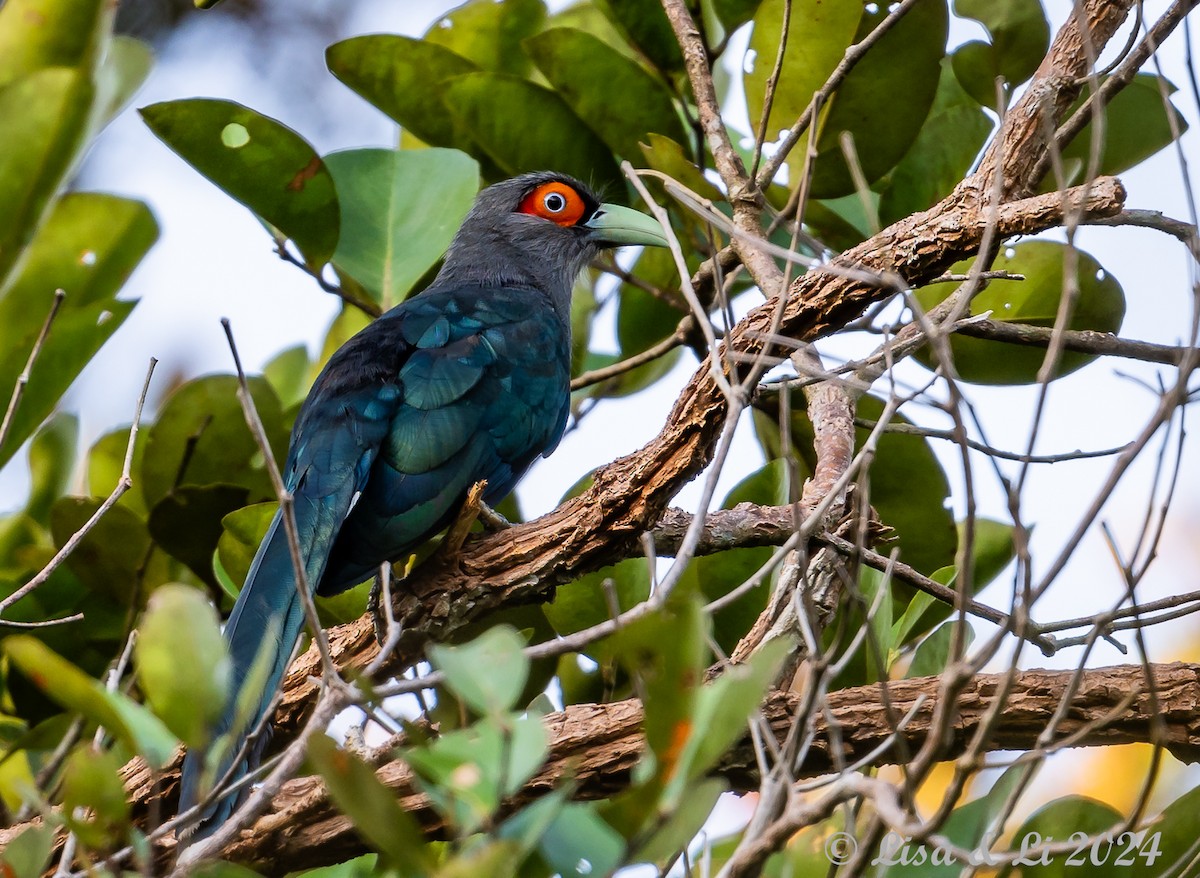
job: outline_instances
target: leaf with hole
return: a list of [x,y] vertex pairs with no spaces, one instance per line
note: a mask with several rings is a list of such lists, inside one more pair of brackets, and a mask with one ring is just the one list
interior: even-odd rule
[[232,101],[196,98],[154,104],[139,110],[148,127],[176,153],[217,186],[296,243],[309,266],[319,268],[332,256],[339,236],[339,207],[333,179],[319,155],[299,134],[279,122]]

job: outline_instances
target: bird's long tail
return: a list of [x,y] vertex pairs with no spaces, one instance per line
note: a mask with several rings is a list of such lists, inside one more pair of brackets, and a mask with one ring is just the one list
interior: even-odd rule
[[[233,667],[230,694],[222,718],[212,730],[209,747],[187,752],[181,771],[180,813],[201,801],[213,783],[221,780],[234,765],[230,780],[235,782],[257,766],[268,735],[264,732],[250,748],[244,747],[247,737],[260,725],[278,689],[304,623],[304,609],[297,592],[295,567],[281,513],[276,513],[253,561],[243,588],[225,627],[225,639],[229,646]],[[297,497],[295,514],[300,551],[311,590],[319,583],[336,531],[325,519],[329,509]],[[246,789],[219,799],[209,805],[189,837],[192,841],[208,836],[232,814],[246,793]],[[245,691],[248,681],[255,691]]]

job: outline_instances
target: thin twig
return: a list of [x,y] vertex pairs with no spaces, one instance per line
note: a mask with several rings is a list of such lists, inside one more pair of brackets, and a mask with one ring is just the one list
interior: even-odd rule
[[250,392],[228,317],[221,320],[234,361],[238,380],[238,397],[246,422],[264,458],[272,484],[279,502],[295,575],[295,586],[320,655],[325,676],[330,680],[339,680],[340,676],[329,652],[328,642],[318,617],[300,546],[294,511],[293,496],[285,484]]
[[41,352],[53,323],[66,296],[65,291],[61,289],[56,289],[51,307],[36,339],[24,368],[16,380],[3,420],[0,424],[0,447],[7,440],[15,414],[30,378],[33,365]]
[[67,541],[41,571],[22,587],[0,601],[0,614],[46,582],[53,573],[78,546],[83,539],[132,486],[131,470],[135,444],[142,412],[157,359],[152,357],[136,407],[133,422],[131,426],[121,475],[112,492],[89,518]]

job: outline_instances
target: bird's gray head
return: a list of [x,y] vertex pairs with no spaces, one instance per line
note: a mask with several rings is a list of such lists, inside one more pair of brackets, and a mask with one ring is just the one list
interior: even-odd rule
[[666,247],[666,239],[658,223],[644,214],[619,205],[602,204],[591,188],[571,177],[550,171],[525,174],[482,189],[451,245],[435,284],[468,284],[529,287],[546,292],[564,321],[569,313],[571,290],[580,271],[603,249],[628,244]]

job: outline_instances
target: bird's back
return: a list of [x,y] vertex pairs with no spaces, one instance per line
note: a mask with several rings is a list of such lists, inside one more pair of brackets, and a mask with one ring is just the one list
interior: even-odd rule
[[[460,286],[429,290],[385,314],[331,360],[305,406],[315,417],[302,410],[293,439],[293,448],[302,448],[310,423],[330,423],[328,408],[342,405],[347,397],[371,400],[357,362],[392,360],[393,372],[371,377],[379,395],[393,397],[389,426],[355,505],[338,532],[319,592],[334,594],[372,575],[384,561],[395,560],[447,525],[473,483],[486,479],[485,501],[495,502],[504,497],[536,457],[553,449],[561,438],[569,407],[569,333],[538,290]],[[380,355],[383,350],[403,352],[395,358]],[[360,394],[346,392],[352,380]],[[342,378],[342,370],[358,378]]]

